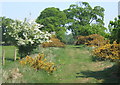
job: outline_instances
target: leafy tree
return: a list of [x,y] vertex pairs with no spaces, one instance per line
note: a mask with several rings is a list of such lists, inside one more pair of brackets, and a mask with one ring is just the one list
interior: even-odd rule
[[91,34],[98,34],[104,36],[106,38],[108,38],[109,34],[109,33],[104,32],[107,31],[107,28],[100,24],[91,24],[91,28],[90,31],[91,29]]
[[30,54],[33,50],[34,49],[40,45],[42,43],[46,42],[50,42],[49,38],[51,37],[51,34],[47,32],[43,32],[40,30],[38,29],[42,27],[43,26],[34,22],[30,22],[26,21],[26,19],[23,21],[15,20],[15,22],[11,24],[9,24],[11,25],[7,27],[8,31],[8,32],[4,34],[9,37],[11,42],[12,42],[12,44],[16,46],[19,50],[18,51],[21,56],[21,57],[25,57],[25,56]]
[[66,14],[62,11],[61,11],[57,8],[52,7],[44,9],[36,20],[37,23],[44,25],[45,26],[41,28],[41,30],[51,32],[56,32],[57,37],[62,40],[64,35],[66,31],[65,25],[67,20]]
[[2,41],[6,43],[10,43],[9,41],[10,37],[9,39],[6,35],[3,34],[9,31],[8,30],[7,27],[12,23],[15,21],[9,18],[4,17],[0,17],[0,30],[2,30]]
[[119,44],[120,40],[120,16],[119,14],[118,18],[114,18],[114,21],[110,21],[109,24],[109,25],[108,28],[109,26],[110,38],[112,42],[116,40]]
[[75,28],[70,30],[72,30],[72,34],[75,36],[76,36],[80,35],[85,36],[93,34],[99,34],[105,37],[107,37],[107,33],[105,33],[105,29],[106,30],[108,29],[103,26],[104,25],[98,24],[92,24],[90,25],[88,24],[84,26],[79,24],[77,25],[75,24],[74,26],[74,24],[68,27],[73,28]]
[[69,22],[68,30],[69,29],[71,29],[74,36],[83,35],[87,35],[91,34],[90,30],[89,29],[91,25],[91,23],[99,24],[104,25],[103,21],[104,17],[104,8],[100,7],[101,6],[96,6],[93,8],[88,4],[90,3],[85,2],[81,2],[78,4],[74,4],[70,5],[70,6],[69,8],[64,10],[64,11],[66,14],[68,19],[70,19]]
[[64,39],[63,37],[63,42],[66,44],[74,44],[75,39],[72,34],[72,33],[68,34],[65,34]]

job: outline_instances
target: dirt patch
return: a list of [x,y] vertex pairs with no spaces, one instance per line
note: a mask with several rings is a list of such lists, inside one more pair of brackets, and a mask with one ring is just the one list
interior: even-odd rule
[[89,64],[91,68],[92,67],[93,72],[94,71],[98,71],[103,70],[107,68],[109,68],[113,66],[111,63],[111,65],[107,65],[103,63],[105,62],[91,62],[93,63]]
[[23,76],[19,71],[19,69],[17,68],[12,68],[14,69],[7,71],[9,72],[4,71],[3,74],[3,78],[7,79],[5,80],[12,79],[17,79]]

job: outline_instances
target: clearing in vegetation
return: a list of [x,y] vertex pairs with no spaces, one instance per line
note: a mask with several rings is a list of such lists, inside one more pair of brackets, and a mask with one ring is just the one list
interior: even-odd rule
[[[64,48],[54,48],[56,47],[48,48],[41,48],[40,50],[36,49],[34,51],[35,54],[29,56],[35,57],[36,54],[38,54],[38,52],[44,52],[45,56],[47,59],[48,60],[54,62],[58,69],[51,74],[48,74],[46,71],[42,70],[37,71],[31,67],[27,65],[22,66],[19,62],[21,60],[14,61],[13,63],[14,50],[14,46],[3,46],[3,50],[4,48],[6,51],[6,61],[4,66],[3,67],[3,83],[7,82],[12,83],[117,83],[119,82],[115,72],[116,68],[117,68],[114,62],[104,61],[93,61],[92,58],[91,52],[92,48],[80,46],[75,46],[69,45],[71,46],[67,46]],[[17,73],[13,74],[11,73],[15,70],[17,70]]]

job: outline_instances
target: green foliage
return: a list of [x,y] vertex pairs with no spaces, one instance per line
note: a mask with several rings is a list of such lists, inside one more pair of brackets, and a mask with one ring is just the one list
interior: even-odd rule
[[21,54],[20,58],[21,57],[24,57],[32,52],[34,48],[35,48],[39,45],[44,42],[49,42],[49,37],[52,35],[46,32],[42,32],[42,31],[38,29],[43,25],[38,24],[34,22],[30,22],[26,21],[26,18],[23,22],[18,20],[15,20],[15,22],[10,24],[11,25],[7,27],[8,30],[9,31],[4,34],[9,38],[10,38],[11,43],[16,46],[19,50],[18,49],[19,54]]
[[62,10],[61,12],[58,8],[50,7],[51,8],[47,8],[43,10],[36,20],[37,23],[44,25],[45,26],[41,28],[41,30],[51,32],[56,32],[57,39],[58,37],[61,41],[62,40],[66,31],[66,28],[64,26],[66,23],[67,19],[66,15]]
[[[71,44],[70,47],[63,49],[65,48],[61,48],[55,49],[57,48],[51,48],[52,52],[52,55],[51,53],[47,53],[50,55],[46,58],[48,59],[49,57],[52,61],[56,62],[55,63],[58,67],[57,71],[53,71],[55,72],[51,75],[48,75],[44,70],[36,71],[32,68],[31,68],[27,65],[24,66],[24,67],[20,65],[18,61],[13,61],[15,62],[6,59],[6,63],[3,67],[3,73],[6,72],[10,75],[9,70],[11,70],[14,68],[19,68],[20,72],[23,76],[21,78],[12,80],[5,80],[2,82],[11,83],[119,83],[119,81],[117,78],[113,78],[114,75],[115,77],[115,73],[112,72],[115,72],[117,68],[112,68],[112,64],[113,66],[114,64],[115,63],[106,61],[98,62],[94,62],[89,59],[91,59],[91,55],[85,47],[83,48],[79,48],[71,47]],[[45,53],[50,51],[49,48],[45,48]],[[5,58],[10,57],[8,58],[13,59],[13,56],[9,55]],[[5,47],[8,48],[12,50],[15,50],[11,48],[10,47],[10,46]],[[11,53],[14,54],[14,51]],[[78,78],[75,77],[78,76]]]
[[74,36],[75,37],[80,35],[85,36],[87,36],[93,34],[99,34],[105,37],[107,37],[107,33],[105,31],[106,29],[103,25],[99,24],[94,24],[88,25],[90,24],[83,26],[79,24],[74,24],[68,27],[71,28],[75,28],[70,30],[72,30],[73,37]]
[[105,37],[107,37],[108,34],[105,32],[107,29],[107,28],[100,24],[91,24],[91,30],[90,28],[91,34],[97,34],[101,35]]
[[15,21],[9,18],[4,17],[0,17],[0,30],[2,30],[2,41],[6,43],[7,44],[11,44],[11,42],[9,42],[10,38],[8,37],[6,37],[8,36],[3,34],[8,32],[8,31],[7,27],[12,23]]
[[72,34],[73,33],[69,34],[65,34],[65,36],[63,40],[64,43],[69,45],[70,44],[74,44],[75,39],[74,38]]
[[117,19],[116,17],[114,20],[115,21],[111,21],[109,22],[109,26],[110,38],[111,42],[113,42],[115,39],[119,44],[120,40],[120,14]]
[[[99,28],[101,29],[100,25],[102,26],[104,25],[103,21],[104,17],[104,8],[100,7],[101,6],[96,6],[93,8],[88,4],[90,3],[85,2],[81,2],[78,4],[74,4],[70,5],[70,6],[69,8],[64,10],[64,11],[66,14],[68,19],[70,19],[68,23],[70,24],[68,27],[68,29],[71,29],[74,36],[83,35],[88,35],[93,34],[91,33],[95,31],[91,31],[93,30],[91,29],[95,27],[91,26],[91,23],[96,23],[97,25],[95,26],[100,27],[97,29],[96,27],[97,31]],[[104,28],[105,27],[102,27],[102,32]]]

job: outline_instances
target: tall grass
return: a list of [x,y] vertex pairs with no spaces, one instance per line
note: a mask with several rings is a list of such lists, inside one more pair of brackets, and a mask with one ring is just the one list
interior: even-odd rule
[[[53,72],[53,74],[49,74],[43,70],[41,70],[37,71],[32,68],[28,66],[22,66],[19,64],[19,60],[15,61],[10,60],[6,60],[6,63],[4,67],[3,65],[3,70],[7,71],[13,68],[19,68],[21,73],[23,74],[23,77],[19,79],[16,82],[32,83],[100,83],[104,82],[107,77],[108,82],[112,81],[111,80],[111,77],[109,77],[111,74],[106,77],[107,76],[103,76],[108,72],[105,71],[104,73],[104,69],[110,67],[111,67],[115,64],[111,62],[102,61],[94,62],[93,63],[92,58],[89,48],[82,46],[75,48],[77,47],[71,46],[67,46],[64,48],[53,48],[55,47],[49,48],[41,48],[40,51],[37,50],[37,54],[39,52],[43,52],[44,53],[46,58],[50,61],[54,62],[55,63],[57,67],[57,71]],[[103,71],[103,73],[102,74],[98,74],[100,73],[90,76],[86,77],[86,75],[87,74],[83,73],[87,71],[88,72],[92,71],[91,72]],[[12,51],[11,52],[7,52],[6,57],[13,59],[13,55]],[[2,47],[7,50],[14,50],[14,46],[8,46],[6,47]],[[99,75],[101,79],[97,79],[95,76]],[[113,78],[113,83],[118,81]],[[7,82],[12,82],[10,81],[4,81]],[[34,55],[30,55],[33,57],[34,57]],[[34,52],[35,54],[35,49]]]

